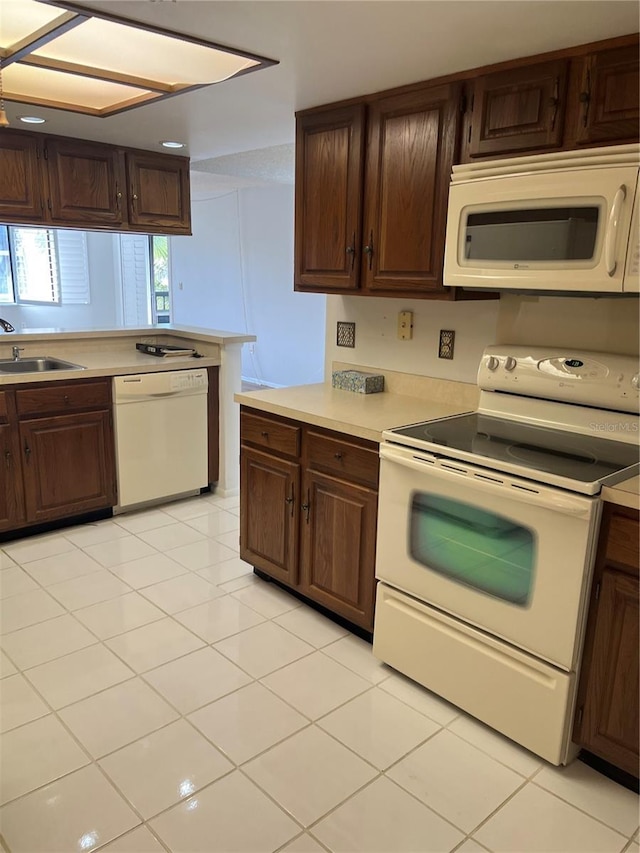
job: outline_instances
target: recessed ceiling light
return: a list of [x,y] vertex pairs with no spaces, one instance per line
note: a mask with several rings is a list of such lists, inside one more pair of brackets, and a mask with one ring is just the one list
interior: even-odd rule
[[25,123],[30,124],[38,124],[45,123],[46,119],[36,116],[19,116],[19,120]]
[[185,147],[185,144],[177,141],[162,141],[161,144],[163,147],[168,148],[180,149]]

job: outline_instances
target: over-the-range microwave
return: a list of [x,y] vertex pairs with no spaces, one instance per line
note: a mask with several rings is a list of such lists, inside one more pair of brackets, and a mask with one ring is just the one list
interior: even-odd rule
[[640,230],[639,197],[640,147],[636,144],[522,157],[454,166],[449,196],[444,269],[444,283],[449,286],[495,290],[550,291],[619,294],[639,292]]

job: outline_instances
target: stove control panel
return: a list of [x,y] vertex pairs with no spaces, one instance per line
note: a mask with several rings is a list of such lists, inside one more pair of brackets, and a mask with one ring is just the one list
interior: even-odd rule
[[495,391],[627,412],[637,413],[640,397],[640,368],[638,359],[631,356],[557,348],[501,345],[485,348],[478,371],[478,386],[485,391]]

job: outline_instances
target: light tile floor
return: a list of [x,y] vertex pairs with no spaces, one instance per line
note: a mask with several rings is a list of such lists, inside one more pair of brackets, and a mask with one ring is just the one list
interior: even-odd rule
[[81,853],[98,849],[110,853],[189,853],[353,851],[388,853],[418,851],[474,853],[638,853],[638,797],[579,762],[561,770],[547,764],[376,661],[368,645],[277,588],[259,580],[237,554],[238,499],[204,496],[101,522],[7,543],[0,547],[0,847],[11,853]]

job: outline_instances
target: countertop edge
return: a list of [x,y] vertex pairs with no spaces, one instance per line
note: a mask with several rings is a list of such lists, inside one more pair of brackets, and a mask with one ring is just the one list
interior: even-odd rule
[[635,476],[612,486],[604,486],[601,493],[601,497],[603,501],[633,509],[640,511],[640,476]]
[[256,336],[244,333],[238,333],[222,330],[210,330],[199,327],[191,327],[167,324],[151,326],[95,329],[90,330],[38,329],[27,330],[4,334],[0,338],[1,343],[40,341],[45,343],[49,340],[62,341],[75,341],[93,338],[112,338],[133,337],[141,335],[148,336],[166,335],[186,339],[205,341],[218,344],[222,346],[256,341]]

